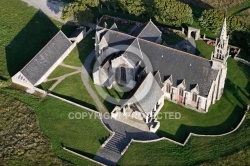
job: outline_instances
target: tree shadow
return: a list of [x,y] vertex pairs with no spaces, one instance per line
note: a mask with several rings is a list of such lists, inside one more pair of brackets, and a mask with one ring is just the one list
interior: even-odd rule
[[55,95],[63,98],[67,100],[69,100],[76,103],[91,109],[96,110],[97,110],[95,106],[91,104],[75,98],[68,96],[60,94],[53,92],[49,92]]
[[38,11],[27,24],[15,37],[5,48],[6,54],[7,68],[10,76],[12,76],[20,70],[37,54],[39,50],[41,50],[46,43],[57,33],[59,29],[58,28],[42,11]]
[[58,14],[62,9],[65,4],[66,3],[58,1],[52,0],[47,0],[46,3],[47,7],[56,14]]
[[177,0],[183,3],[187,4],[192,8],[194,17],[199,18],[204,10],[210,9],[214,8],[212,6],[207,3],[203,2],[205,1],[199,0]]

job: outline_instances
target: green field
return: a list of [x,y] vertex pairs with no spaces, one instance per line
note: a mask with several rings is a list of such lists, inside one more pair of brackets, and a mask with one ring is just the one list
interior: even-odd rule
[[81,75],[80,73],[68,77],[66,78],[58,85],[56,87],[52,92],[62,97],[70,100],[77,103],[92,109],[96,110],[95,103],[84,86],[82,81],[81,79]]
[[[171,141],[163,141],[152,143],[132,143],[130,147],[122,157],[118,163],[118,165],[137,165],[139,160],[140,165],[154,165],[158,166],[165,165],[173,166],[178,165],[184,165],[191,166],[200,164],[204,162],[210,163],[217,158],[235,153],[242,149],[249,147],[250,129],[250,118],[248,113],[247,118],[239,130],[229,135],[221,137],[210,138],[206,137],[192,137],[189,141],[186,146],[183,147],[170,142]],[[239,165],[244,165],[244,161],[240,161],[237,159],[228,165],[235,165],[232,163],[242,163]],[[218,162],[223,159],[221,158],[217,160],[217,164]],[[239,155],[243,157],[245,155]]]
[[72,73],[73,72],[77,70],[73,69],[62,66],[59,65],[48,77],[48,79],[56,78],[62,76],[66,74]]
[[[15,126],[24,122],[26,123],[30,120],[25,119],[30,115],[18,115],[20,119],[15,119],[14,123],[8,123],[8,119],[11,120],[12,112],[16,114],[21,105],[25,111],[32,110],[35,112],[38,119],[42,134],[39,134],[39,137],[34,137],[32,133],[39,130],[38,125],[29,121],[29,125],[36,127],[33,132],[29,131],[23,134],[29,135],[31,141],[25,144],[25,141],[18,141],[21,146],[14,150],[21,156],[16,155],[10,159],[6,158],[3,163],[3,158],[0,159],[2,165],[3,164],[11,161],[10,165],[39,165],[38,163],[45,165],[61,165],[69,162],[78,165],[95,165],[86,160],[71,154],[61,149],[61,145],[74,149],[78,152],[89,157],[93,158],[100,146],[109,134],[103,127],[98,119],[91,119],[89,118],[77,120],[70,120],[68,117],[69,112],[87,112],[84,110],[50,97],[42,99],[11,88],[0,88],[0,93],[6,96],[0,96],[1,106],[1,112],[4,108],[9,110],[9,114],[5,114],[6,119],[2,119],[1,123],[9,125],[9,128],[15,129]],[[10,77],[22,68],[61,28],[68,36],[72,32],[73,28],[64,26],[60,23],[51,20],[43,13],[31,7],[28,7],[26,3],[18,0],[4,0],[0,2],[0,37],[0,79],[8,81]],[[38,146],[35,152],[26,146],[33,142],[41,140],[46,136],[45,143]],[[52,81],[44,84],[46,89],[54,83]],[[7,126],[0,125],[1,131],[8,130]],[[1,140],[6,139],[6,135],[1,137]],[[24,155],[21,154],[24,149],[26,151]],[[61,160],[52,154],[53,153],[63,160]],[[37,146],[32,143],[30,147]],[[23,128],[20,132],[24,132]],[[59,72],[59,75],[64,73]]]
[[79,43],[78,43],[77,47],[72,50],[72,51],[64,61],[63,63],[67,64],[68,65],[79,67],[81,67],[86,58],[89,54],[90,53],[94,50],[94,41],[93,37],[95,36],[95,32],[94,31],[89,34],[88,34],[86,38],[85,38]]
[[201,53],[203,56],[204,57],[207,59],[211,59],[211,53],[214,51],[215,47],[207,44],[203,41],[202,40],[198,40],[197,42],[196,40],[196,54],[199,55]]

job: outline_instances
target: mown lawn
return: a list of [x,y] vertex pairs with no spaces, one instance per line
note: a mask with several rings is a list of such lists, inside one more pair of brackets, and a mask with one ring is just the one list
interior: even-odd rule
[[51,80],[53,81],[43,82],[40,86],[42,89],[48,91],[46,90],[50,90],[48,89],[57,81],[55,80]]
[[196,40],[196,54],[199,55],[200,53],[207,59],[211,59],[211,54],[214,50],[215,47],[207,44],[202,40],[198,40],[197,42]]
[[179,43],[185,39],[185,37],[184,36],[180,36],[175,34],[162,34],[162,40],[166,42],[166,44],[171,45],[175,45]]
[[[160,119],[161,126],[157,133],[158,135],[170,138],[183,143],[189,133],[192,132],[199,134],[218,134],[230,131],[237,126],[246,109],[246,105],[250,103],[250,86],[249,82],[250,76],[250,68],[242,64],[239,64],[230,58],[228,61],[228,76],[224,93],[222,99],[212,106],[207,114],[201,114],[171,103],[167,101],[161,112],[181,112],[181,119],[177,120],[169,119]],[[140,158],[145,159],[139,163],[145,165],[194,165],[203,162],[208,161],[230,154],[237,152],[241,149],[249,146],[250,134],[249,135],[250,127],[250,119],[249,114],[239,131],[224,137],[208,138],[202,138],[192,137],[186,146],[182,147],[174,144],[168,141],[164,141],[147,144],[133,143],[125,154],[118,163],[120,165],[134,165],[136,160]],[[162,160],[156,160],[160,158]]]
[[77,47],[72,50],[72,51],[67,57],[64,61],[63,63],[67,64],[68,65],[80,67],[82,66],[86,58],[94,49],[94,39],[91,39],[95,36],[95,32],[94,31],[89,34],[88,34],[86,38],[85,38],[79,43],[78,43]]
[[84,85],[81,79],[81,74],[80,73],[66,77],[60,84],[59,83],[53,91],[52,93],[54,93],[62,97],[70,100],[77,103],[82,105],[93,109],[96,110],[95,103],[89,94]]
[[43,99],[32,96],[16,90],[10,89],[0,89],[0,92],[20,101],[33,108],[38,117],[39,123],[41,129],[50,140],[52,144],[52,148],[54,153],[61,158],[70,162],[77,165],[95,165],[93,163],[62,150],[61,146],[63,145],[72,149],[88,157],[93,158],[98,150],[100,146],[105,140],[109,134],[103,127],[101,123],[98,118],[93,118],[88,117],[80,116],[84,118],[78,119],[69,119],[69,112],[74,116],[77,112],[84,114],[89,113],[84,110],[61,101],[50,97]]
[[21,69],[25,65],[31,60],[50,39],[61,29],[67,34],[67,35],[71,33],[73,29],[67,27],[56,21],[51,20],[44,14],[36,9],[32,7],[28,7],[26,3],[18,0],[1,0],[0,3],[0,37],[0,75],[2,79],[8,79]]
[[77,70],[73,69],[62,66],[59,65],[48,77],[48,79],[55,78],[62,76],[66,74],[72,73],[73,72]]
[[[118,163],[118,165],[138,165],[138,161],[140,161],[140,165],[155,165],[157,166],[166,165],[170,166],[181,165],[193,166],[205,162],[210,162],[215,159],[223,156],[235,153],[244,148],[249,147],[250,129],[250,119],[249,114],[239,130],[229,135],[221,137],[210,138],[206,137],[192,137],[189,141],[186,146],[183,147],[175,144],[169,141],[163,141],[152,143],[132,143],[126,152],[122,157]],[[238,161],[238,163],[243,163],[239,165],[243,165],[244,161]]]
[[[121,99],[126,99],[129,95],[130,92],[124,92],[120,91],[118,86],[115,86],[111,89],[107,89],[107,88],[96,85],[94,83],[91,77],[89,77],[89,83],[91,87],[95,92],[98,96],[100,100],[106,108],[106,109],[108,112],[112,112],[112,111],[116,105],[120,105],[121,103],[120,104]],[[111,99],[114,102],[112,103],[108,101],[107,102],[107,98]]]

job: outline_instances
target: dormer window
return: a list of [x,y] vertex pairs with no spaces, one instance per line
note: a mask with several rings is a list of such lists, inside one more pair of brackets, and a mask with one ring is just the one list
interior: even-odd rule
[[179,96],[182,96],[183,97],[184,92],[183,88],[179,88]]
[[171,86],[168,82],[168,84],[166,84],[166,92],[169,93],[171,92]]
[[195,102],[197,101],[197,93],[194,92],[192,95],[192,101]]

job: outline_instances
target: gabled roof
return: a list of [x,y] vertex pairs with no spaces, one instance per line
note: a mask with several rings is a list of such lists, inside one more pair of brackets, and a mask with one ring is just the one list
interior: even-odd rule
[[159,37],[161,36],[162,32],[155,26],[151,20],[148,23],[138,36],[138,37],[143,39],[146,40],[153,42],[156,42]]
[[192,85],[199,83],[200,95],[207,96],[209,92],[213,80],[215,80],[218,73],[218,71],[211,68],[211,62],[206,59],[171,48],[154,43],[139,39],[140,47],[141,49],[149,59],[153,67],[153,71],[159,71],[161,75],[161,80],[164,81],[167,76],[172,75],[173,82],[173,86],[177,86],[179,82],[185,79],[186,88],[187,92],[191,90]]
[[112,30],[118,31],[118,28],[115,22],[110,28]]
[[60,31],[41,49],[36,55],[20,72],[34,85],[38,82],[47,71],[54,65],[57,60],[61,58],[61,57],[65,52],[71,45],[72,44],[64,34],[64,33]]
[[114,49],[122,51],[125,51],[134,40],[134,38],[132,36],[119,32],[111,30],[107,30],[107,31],[103,36],[106,40],[110,48],[111,46]]
[[164,94],[159,85],[155,79],[151,72],[150,71],[142,83],[136,91],[134,95],[134,99],[136,99],[136,105],[142,108],[142,109],[146,114],[150,114],[153,109],[156,105],[159,100]]
[[[213,80],[215,80],[218,73],[217,70],[212,69],[211,65],[211,61],[201,57],[194,55],[172,48],[155,43],[150,40],[147,40],[146,35],[147,33],[150,38],[161,34],[158,28],[150,21],[146,24],[140,26],[141,32],[136,34],[135,31],[132,33],[134,36],[111,30],[107,30],[104,36],[109,44],[109,46],[107,50],[111,49],[124,51],[125,49],[124,55],[128,60],[131,64],[135,65],[141,63],[142,67],[148,67],[140,60],[145,58],[146,55],[151,63],[153,68],[153,72],[159,71],[161,77],[161,81],[164,82],[167,76],[172,75],[173,86],[177,86],[179,82],[185,79],[186,89],[188,92],[192,89],[194,85],[199,84],[200,95],[206,97],[208,94],[212,84]],[[141,59],[138,55],[143,56]],[[142,37],[142,38],[135,36],[137,35]],[[151,33],[150,28],[152,31]],[[120,46],[123,45],[123,47]]]

